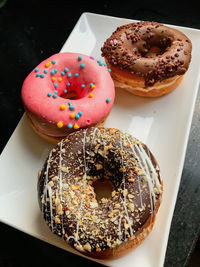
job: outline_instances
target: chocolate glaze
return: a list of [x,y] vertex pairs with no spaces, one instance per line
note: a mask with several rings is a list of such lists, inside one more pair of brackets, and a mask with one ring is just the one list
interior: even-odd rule
[[[40,207],[44,218],[53,233],[57,234],[67,241],[74,247],[82,252],[98,252],[103,251],[109,248],[113,248],[130,239],[136,234],[152,215],[156,209],[157,201],[162,193],[162,188],[158,165],[153,155],[145,145],[130,135],[116,129],[94,128],[89,128],[72,133],[65,139],[60,142],[50,153],[44,165],[39,177],[38,184],[38,195]],[[103,198],[97,202],[95,193],[92,184],[96,179],[103,181],[108,178],[114,187],[110,198]]]
[[[146,21],[142,22],[132,23],[118,27],[105,42],[103,47],[101,48],[103,58],[104,56],[111,66],[115,66],[123,70],[144,78],[146,86],[151,86],[158,81],[161,81],[174,76],[184,74],[188,69],[191,58],[192,43],[183,33],[179,31],[155,22],[150,22]],[[151,47],[159,47],[159,55],[153,56],[147,54]]]

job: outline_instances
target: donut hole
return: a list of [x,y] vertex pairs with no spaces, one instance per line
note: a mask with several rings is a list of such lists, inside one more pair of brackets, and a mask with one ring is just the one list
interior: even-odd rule
[[166,52],[167,48],[171,46],[171,39],[166,37],[162,38],[160,36],[160,40],[158,37],[154,37],[146,40],[145,41],[143,45],[143,48],[138,51],[141,53],[142,57],[147,57],[145,58],[152,57],[156,57],[160,55],[161,55]]
[[68,91],[68,92],[61,94],[60,97],[67,99],[73,100],[78,99],[76,92],[77,91]]
[[75,100],[77,99],[81,99],[88,96],[91,91],[90,83],[88,81],[81,79],[76,78],[77,80],[77,82],[74,78],[74,80],[70,80],[70,83],[68,80],[63,82],[63,84],[67,84],[69,83],[70,85],[66,87],[60,86],[59,95],[61,97],[65,99]]
[[92,185],[94,189],[95,195],[96,193],[96,198],[98,202],[101,201],[102,198],[106,198],[107,199],[111,198],[111,196],[113,189],[113,185],[110,180],[105,179],[102,181],[98,179],[99,180],[94,181]]
[[152,46],[145,55],[145,57],[155,57],[161,54],[161,49],[160,48],[156,46]]

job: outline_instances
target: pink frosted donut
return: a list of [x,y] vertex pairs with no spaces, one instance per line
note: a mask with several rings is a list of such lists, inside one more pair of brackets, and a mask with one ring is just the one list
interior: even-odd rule
[[114,85],[110,75],[110,70],[106,68],[104,64],[90,56],[74,53],[60,53],[54,55],[40,63],[28,76],[25,80],[22,87],[22,100],[28,117],[34,130],[41,136],[53,142],[57,142],[68,134],[80,128],[86,128],[90,126],[102,126],[113,105],[115,94]]

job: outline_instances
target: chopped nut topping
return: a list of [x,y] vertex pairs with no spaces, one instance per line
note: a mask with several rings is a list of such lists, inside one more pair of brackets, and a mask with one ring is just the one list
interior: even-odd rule
[[58,181],[59,179],[59,177],[58,176],[54,176],[52,179],[52,181]]
[[66,172],[68,172],[68,167],[62,166],[61,169],[61,171]]
[[83,246],[84,250],[85,250],[89,252],[91,252],[91,247],[89,243],[87,243]]
[[113,128],[112,127],[109,131],[111,135],[115,134],[118,130]]
[[129,203],[128,205],[128,209],[132,212],[134,211],[134,204],[133,203]]
[[103,165],[101,164],[96,164],[95,166],[97,170],[99,170],[103,169]]
[[61,222],[60,218],[56,217],[55,220],[56,223],[58,224],[62,223]]
[[126,171],[125,167],[123,167],[118,170],[121,172],[126,172]]
[[93,208],[93,209],[98,207],[98,202],[90,202],[90,207]]
[[57,207],[57,213],[58,215],[62,215],[63,214],[62,205],[63,204],[59,204]]
[[53,187],[54,185],[53,181],[51,181],[48,183],[50,187]]

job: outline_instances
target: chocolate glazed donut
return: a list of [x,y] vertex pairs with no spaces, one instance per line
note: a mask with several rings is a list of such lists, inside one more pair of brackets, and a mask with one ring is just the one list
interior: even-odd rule
[[[156,214],[160,204],[162,193],[162,184],[159,172],[159,167],[153,155],[145,145],[130,135],[116,129],[94,128],[89,128],[71,134],[65,139],[60,142],[50,153],[39,176],[38,187],[38,194],[40,207],[45,220],[52,232],[58,235],[68,242],[76,249],[88,256],[99,258],[114,258],[119,257],[139,245],[151,230],[153,226]],[[101,182],[106,180],[112,183],[112,192],[110,198],[104,197],[97,201],[94,184],[97,181]]]
[[[118,27],[113,33],[105,42],[102,48],[102,56],[105,57],[107,64],[112,70],[114,80],[117,82],[121,82],[119,77],[124,75],[124,79],[129,78],[139,78],[144,80],[143,86],[137,84],[138,90],[140,89],[145,92],[151,91],[154,86],[157,90],[156,85],[168,80],[172,83],[172,77],[180,78],[187,71],[191,58],[191,53],[192,45],[190,40],[182,32],[155,22],[150,22],[146,21],[142,22],[132,23]],[[166,94],[160,91],[155,96]],[[118,69],[120,73],[115,73]]]

